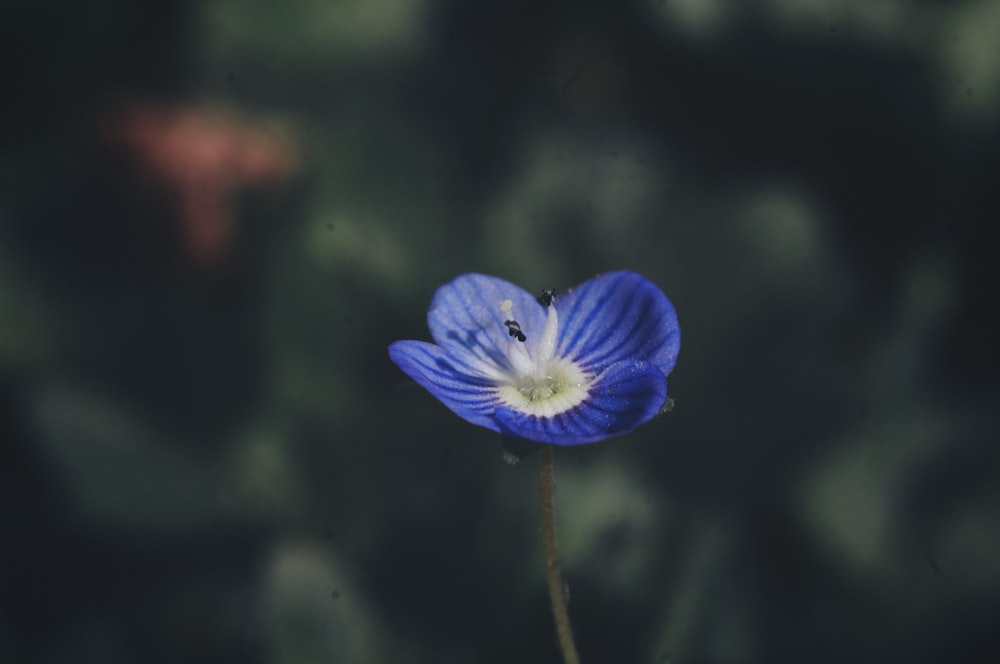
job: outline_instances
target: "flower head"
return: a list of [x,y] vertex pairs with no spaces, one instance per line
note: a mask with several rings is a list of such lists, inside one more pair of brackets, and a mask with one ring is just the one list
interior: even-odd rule
[[680,345],[680,331],[673,306],[657,286],[635,272],[621,271],[595,277],[563,295],[547,289],[536,297],[504,279],[478,274],[464,274],[437,290],[428,313],[429,330],[437,345],[419,341],[397,341],[389,346],[390,358],[406,373],[459,416],[473,423],[510,436],[556,445],[579,445],[626,433],[655,416],[667,402],[667,376],[673,368]]

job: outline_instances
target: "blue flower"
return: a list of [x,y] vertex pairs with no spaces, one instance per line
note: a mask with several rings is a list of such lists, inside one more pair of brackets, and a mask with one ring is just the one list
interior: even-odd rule
[[397,341],[389,346],[389,357],[406,373],[459,416],[472,423],[511,436],[542,443],[566,445],[589,443],[628,432],[658,414],[667,400],[667,377],[675,363],[680,343],[680,331],[673,306],[657,286],[635,272],[621,271],[594,277],[557,298],[548,290],[537,298],[506,280],[479,274],[464,274],[436,291],[428,313],[428,324],[435,344],[419,341]]

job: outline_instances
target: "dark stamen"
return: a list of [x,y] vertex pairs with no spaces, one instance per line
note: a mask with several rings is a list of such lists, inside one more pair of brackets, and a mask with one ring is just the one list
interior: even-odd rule
[[556,292],[555,289],[543,289],[540,295],[536,299],[540,305],[547,308],[549,306],[556,300],[555,296]]
[[518,341],[523,342],[527,339],[521,330],[518,322],[513,320],[505,320],[504,325],[508,328],[509,336],[511,337],[515,337]]

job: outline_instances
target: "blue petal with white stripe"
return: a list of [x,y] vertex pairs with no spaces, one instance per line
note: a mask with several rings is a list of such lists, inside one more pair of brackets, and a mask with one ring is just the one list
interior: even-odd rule
[[680,330],[673,306],[657,286],[636,272],[620,271],[605,274],[590,280],[567,293],[559,300],[560,310],[565,312],[559,350],[561,354],[576,358],[587,366],[598,367],[626,359],[644,360],[658,366],[665,376],[670,373],[675,364],[680,344]]
[[623,361],[612,365],[600,375],[591,387],[589,398],[575,407],[550,417],[528,415],[513,408],[502,406],[496,409],[495,414],[503,433],[540,442],[561,445],[590,443],[628,432],[658,414],[666,400],[667,384],[665,377],[656,365],[638,361]]
[[479,376],[440,347],[426,342],[405,340],[395,342],[389,346],[390,357],[401,369],[450,409],[471,423],[497,430],[494,415],[498,400],[495,394],[492,382]]
[[466,274],[441,287],[433,297],[427,320],[435,344],[416,341],[398,341],[389,346],[390,357],[398,366],[455,413],[470,422],[509,435],[547,444],[570,445],[589,443],[625,433],[657,415],[667,398],[666,378],[675,364],[681,337],[674,308],[659,288],[635,272],[612,272],[590,280],[550,303],[547,297],[537,298],[506,280],[479,274]]

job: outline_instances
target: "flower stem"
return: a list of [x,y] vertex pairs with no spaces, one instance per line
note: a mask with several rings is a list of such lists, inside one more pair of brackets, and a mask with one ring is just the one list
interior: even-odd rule
[[544,548],[547,584],[561,650],[565,664],[580,664],[573,637],[564,592],[556,541],[554,505],[553,458],[551,445],[544,445],[541,451],[540,462],[540,500],[543,544]]

